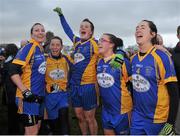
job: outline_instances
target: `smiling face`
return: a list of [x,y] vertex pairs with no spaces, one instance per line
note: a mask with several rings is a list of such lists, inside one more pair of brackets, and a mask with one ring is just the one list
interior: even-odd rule
[[99,54],[100,54],[105,57],[106,56],[112,55],[113,53],[113,48],[114,44],[110,41],[110,39],[108,35],[103,34],[99,40],[98,43],[98,50]]
[[50,45],[51,54],[54,56],[59,56],[63,47],[63,46],[60,40],[55,38],[51,40]]
[[44,26],[40,24],[37,24],[33,26],[31,30],[31,38],[35,40],[36,42],[40,43],[40,44],[44,42],[46,38],[46,34],[45,31]]
[[85,41],[91,38],[93,34],[92,30],[91,25],[89,22],[85,21],[83,21],[82,23],[81,21],[80,27],[79,34],[80,32],[80,37],[82,41]]
[[152,38],[154,38],[156,34],[155,32],[152,32],[149,26],[149,23],[146,21],[141,21],[136,28],[135,36],[136,40],[136,41],[139,46],[140,47],[144,45],[149,45],[151,44],[152,46]]

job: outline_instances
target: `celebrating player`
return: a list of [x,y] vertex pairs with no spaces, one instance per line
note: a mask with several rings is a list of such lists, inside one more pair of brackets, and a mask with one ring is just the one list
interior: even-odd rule
[[103,58],[99,60],[99,61],[97,65],[97,77],[100,93],[101,99],[102,97],[102,122],[105,136],[106,135],[125,134],[129,134],[129,130],[130,120],[129,116],[132,108],[132,101],[130,91],[127,86],[128,86],[129,79],[128,70],[130,66],[129,61],[122,56],[121,55],[121,60],[125,61],[124,62],[122,66],[118,68],[113,68],[110,63],[113,58],[115,57],[115,53],[119,45],[120,46],[121,45],[118,38],[111,34],[107,33],[103,34],[99,41],[99,52]]
[[94,26],[92,22],[88,19],[85,19],[81,22],[80,27],[79,34],[80,32],[80,37],[75,36],[71,29],[67,23],[63,14],[62,13],[61,9],[58,7],[53,10],[57,12],[60,18],[61,23],[65,32],[73,43],[75,48],[73,56],[74,58],[74,63],[70,82],[71,88],[72,93],[71,94],[72,104],[75,110],[76,115],[79,121],[79,125],[82,133],[84,135],[88,133],[87,128],[89,128],[90,132],[90,134],[97,134],[98,127],[97,124],[95,117],[95,111],[97,106],[97,102],[95,86],[96,82],[96,66],[98,55],[98,50],[97,41],[93,37],[94,30]]
[[157,29],[155,25],[152,21],[144,20],[138,24],[136,28],[135,37],[139,48],[139,52],[132,57],[132,74],[133,92],[134,104],[132,113],[131,130],[130,130],[132,135],[138,135],[143,134],[152,135],[156,135],[160,133],[162,135],[169,135],[174,133],[173,128],[177,112],[178,102],[178,92],[177,79],[175,73],[174,67],[171,59],[169,55],[164,52],[160,50],[155,48],[154,45],[156,42]]

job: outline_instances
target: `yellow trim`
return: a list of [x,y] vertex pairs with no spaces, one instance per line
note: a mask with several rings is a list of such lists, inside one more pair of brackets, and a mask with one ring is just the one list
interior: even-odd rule
[[155,50],[155,47],[153,45],[147,52],[144,56],[140,56],[140,52],[138,52],[138,56],[140,62],[141,61],[150,53],[151,53],[151,51]]
[[164,84],[168,83],[169,82],[177,82],[177,77],[175,76],[171,77],[170,77],[164,80]]
[[164,83],[165,75],[165,69],[162,61],[160,57],[160,56],[155,53],[155,49],[152,53],[152,55],[157,63],[158,65],[160,77],[161,83],[165,84]]
[[88,41],[95,39],[92,37],[86,41],[82,42],[80,41],[81,44],[86,44],[84,43],[90,42]]
[[29,42],[32,43],[37,46],[40,45],[39,42],[35,41],[34,39],[30,39]]
[[94,39],[90,39],[91,44],[93,45],[94,53],[97,54],[98,54],[98,44],[97,43]]
[[103,58],[104,62],[106,63],[110,60],[114,58],[115,58],[115,54],[112,54],[112,55],[106,58]]
[[126,65],[127,64],[123,63],[122,68],[122,74],[125,80],[125,82],[128,82],[129,79],[128,74],[126,67]]
[[26,64],[28,64],[32,56],[35,51],[35,49],[36,45],[33,44],[29,52],[28,53],[28,54],[26,58]]
[[158,81],[158,87],[157,96],[158,100],[157,98],[156,109],[154,115],[154,123],[162,123],[167,121],[169,110],[169,96],[167,88],[165,84],[168,82],[177,81],[177,78],[174,76],[170,77],[166,79],[165,78],[165,73],[166,73],[162,60],[159,55],[154,51],[156,50],[152,51],[152,53],[151,53],[154,58],[156,62],[155,62],[157,66],[155,67],[160,70],[158,72],[157,74],[161,75],[160,76],[159,80]]
[[167,121],[169,110],[169,95],[167,89],[168,88],[164,85],[158,85],[158,89],[157,96],[158,100],[156,105],[156,109],[154,115],[154,123],[162,123]]
[[132,109],[132,99],[130,94],[127,88],[125,78],[124,79],[125,72],[123,76],[122,77],[122,79],[120,76],[121,87],[120,85],[121,91],[121,108],[120,106],[121,110],[121,114],[123,114],[131,111]]
[[14,59],[12,63],[17,64],[24,66],[27,64],[25,63],[27,62],[23,61],[17,59]]

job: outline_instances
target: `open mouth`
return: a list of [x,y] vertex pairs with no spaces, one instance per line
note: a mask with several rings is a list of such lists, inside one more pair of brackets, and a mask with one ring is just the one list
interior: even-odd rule
[[81,35],[86,35],[86,33],[87,32],[83,31],[82,30]]
[[139,39],[144,37],[141,35],[137,35],[136,38]]

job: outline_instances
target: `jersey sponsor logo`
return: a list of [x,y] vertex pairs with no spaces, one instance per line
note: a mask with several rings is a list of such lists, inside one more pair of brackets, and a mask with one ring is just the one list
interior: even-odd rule
[[44,63],[41,63],[38,69],[38,72],[42,74],[45,74],[46,68],[46,62],[42,62]]
[[53,80],[57,80],[60,79],[65,78],[65,72],[63,70],[59,69],[55,69],[55,70],[50,71],[49,75]]
[[99,85],[104,88],[108,88],[112,86],[113,86],[114,82],[115,82],[113,76],[107,73],[99,73],[98,75],[97,73],[97,77],[98,83]]
[[147,92],[150,88],[150,84],[148,80],[147,80],[142,76],[138,74],[133,74],[132,77],[133,81],[132,79],[133,86],[133,89],[137,91],[138,92]]
[[74,56],[74,60],[75,64],[84,60],[86,58],[82,55],[84,54],[79,53],[75,53]]

